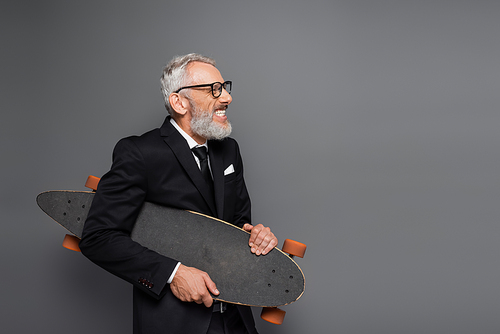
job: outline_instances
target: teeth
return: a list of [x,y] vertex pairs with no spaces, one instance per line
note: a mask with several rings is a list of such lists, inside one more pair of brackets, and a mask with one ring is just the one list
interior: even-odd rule
[[219,116],[224,116],[225,114],[225,110],[217,110],[216,109],[215,114]]

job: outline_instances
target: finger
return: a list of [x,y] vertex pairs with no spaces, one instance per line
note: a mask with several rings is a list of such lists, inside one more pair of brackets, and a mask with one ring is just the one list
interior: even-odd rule
[[213,303],[213,299],[210,294],[209,295],[208,293],[203,296],[203,301],[202,299],[203,304],[207,307],[211,307]]
[[263,255],[265,255],[269,253],[273,248],[277,246],[278,242],[276,237],[273,236],[273,238],[271,240],[262,252]]
[[[264,228],[259,235],[255,243],[259,245],[258,246],[255,253],[257,255],[266,254],[276,245],[275,242],[277,243],[276,237],[274,235],[270,230],[269,228]],[[259,238],[262,238],[262,241],[260,243],[258,242]]]
[[208,290],[214,295],[219,295],[220,292],[218,290],[216,286],[216,285],[207,274],[205,278],[204,276],[205,282],[205,284]]
[[263,253],[263,252],[267,246],[267,244],[264,239],[264,241],[258,246],[258,248],[256,250],[255,254],[258,255],[264,254]]
[[254,252],[253,246],[256,246],[255,250],[256,250],[262,241],[262,239],[259,239],[259,234],[260,234],[263,227],[263,225],[262,224],[258,224],[251,229],[251,233],[249,241],[249,246],[252,247],[252,252]]
[[218,294],[215,283],[212,281],[207,273],[203,273],[202,277],[203,279],[204,287],[202,288],[203,292],[200,296],[200,303],[203,303],[206,307],[210,307],[213,303],[213,299],[209,292],[209,291],[214,294]]
[[254,227],[250,224],[246,223],[243,225],[243,229],[248,232],[250,232],[253,228]]
[[257,249],[261,248],[261,244],[263,243],[265,239],[271,232],[270,233],[270,228],[266,227],[265,227],[261,224],[258,225],[253,228],[252,232],[252,236],[254,236],[253,243],[253,245],[256,246],[256,250]]

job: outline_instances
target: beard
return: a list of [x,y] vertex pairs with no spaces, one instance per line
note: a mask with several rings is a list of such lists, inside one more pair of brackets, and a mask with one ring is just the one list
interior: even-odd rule
[[191,130],[196,134],[208,140],[221,140],[229,136],[232,131],[232,127],[229,121],[226,120],[225,124],[221,124],[213,120],[213,117],[215,110],[223,108],[219,106],[214,108],[211,112],[207,112],[203,110],[197,106],[193,103],[191,103],[192,109],[192,116],[190,124]]

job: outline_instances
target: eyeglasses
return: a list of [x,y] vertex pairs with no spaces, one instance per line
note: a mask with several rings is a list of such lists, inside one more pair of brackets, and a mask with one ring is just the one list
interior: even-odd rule
[[222,89],[225,89],[230,95],[231,93],[232,81],[227,81],[223,83],[217,82],[216,82],[209,84],[204,84],[181,87],[174,93],[179,93],[182,89],[193,88],[207,87],[211,87],[211,91],[214,98],[216,98],[220,97],[222,93]]

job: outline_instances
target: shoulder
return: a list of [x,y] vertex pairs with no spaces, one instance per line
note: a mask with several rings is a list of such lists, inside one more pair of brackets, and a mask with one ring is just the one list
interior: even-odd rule
[[161,142],[161,137],[159,133],[159,129],[155,129],[145,133],[141,135],[135,135],[126,137],[119,140],[115,146],[113,152],[113,158],[120,157],[119,156],[139,159],[143,159],[145,155],[147,155],[153,150],[158,147]]
[[152,144],[154,144],[161,140],[160,132],[158,128],[147,132],[141,135],[134,135],[123,138],[118,141],[116,145],[118,147],[125,146],[129,147],[134,146],[140,149],[144,148]]
[[136,144],[137,145],[142,145],[150,143],[158,140],[161,139],[160,133],[160,129],[156,127],[156,129],[151,130],[141,135],[134,135],[123,138],[118,142],[132,142]]

